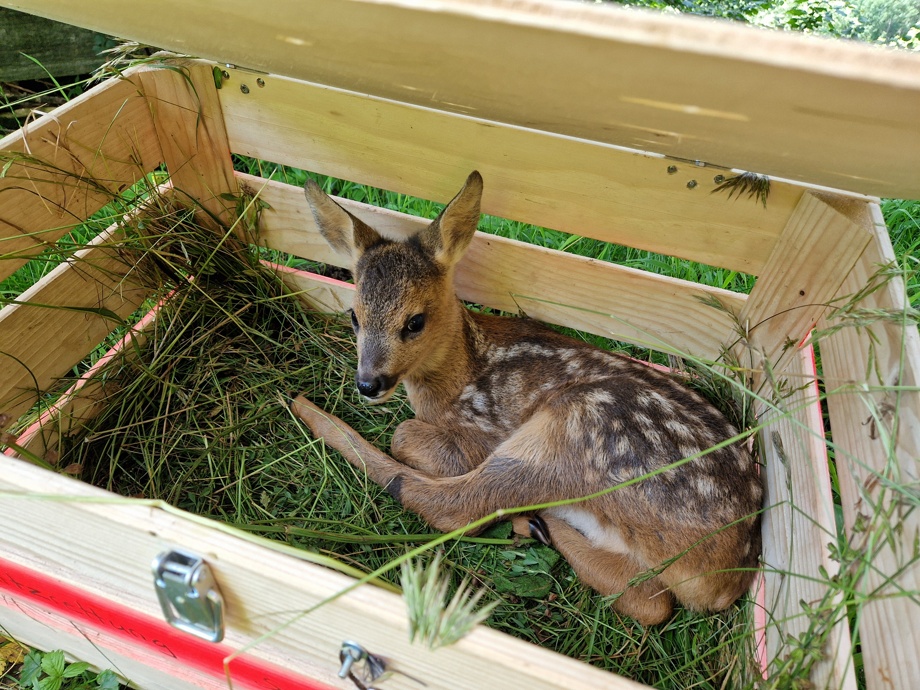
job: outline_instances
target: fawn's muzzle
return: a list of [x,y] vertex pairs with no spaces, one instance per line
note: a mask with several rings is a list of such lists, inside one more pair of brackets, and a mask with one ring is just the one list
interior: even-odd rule
[[356,377],[356,386],[359,393],[366,398],[372,400],[386,396],[395,387],[397,380],[393,377],[380,375],[375,377],[369,378]]

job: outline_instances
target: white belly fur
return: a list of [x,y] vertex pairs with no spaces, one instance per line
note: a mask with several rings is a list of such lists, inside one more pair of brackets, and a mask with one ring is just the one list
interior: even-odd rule
[[620,532],[613,526],[604,527],[599,523],[594,515],[588,511],[581,509],[576,505],[568,505],[546,509],[544,512],[564,521],[584,535],[595,547],[616,553],[631,553]]

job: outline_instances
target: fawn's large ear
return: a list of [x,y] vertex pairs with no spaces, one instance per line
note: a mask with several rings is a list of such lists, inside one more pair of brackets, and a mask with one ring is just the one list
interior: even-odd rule
[[456,265],[471,242],[477,227],[480,215],[480,205],[483,188],[483,180],[478,171],[473,171],[468,177],[463,187],[437,218],[424,230],[420,233],[419,238],[423,244],[432,250],[437,261],[448,266]]
[[335,251],[351,258],[353,265],[367,249],[383,241],[382,237],[373,229],[341,207],[312,180],[307,180],[304,189],[305,195],[321,234]]

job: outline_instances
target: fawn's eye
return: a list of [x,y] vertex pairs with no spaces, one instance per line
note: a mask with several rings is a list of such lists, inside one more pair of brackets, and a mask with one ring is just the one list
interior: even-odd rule
[[416,314],[409,318],[406,323],[404,329],[404,335],[419,333],[424,328],[425,322],[425,314]]
[[353,328],[356,334],[360,327],[358,320],[355,314],[354,310],[349,310],[350,312],[351,321]]

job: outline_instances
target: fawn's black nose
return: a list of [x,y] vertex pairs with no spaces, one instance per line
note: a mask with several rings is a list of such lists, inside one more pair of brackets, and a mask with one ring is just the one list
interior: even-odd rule
[[390,377],[384,376],[378,376],[368,379],[356,378],[356,386],[360,394],[368,398],[375,398],[392,388],[394,382]]

